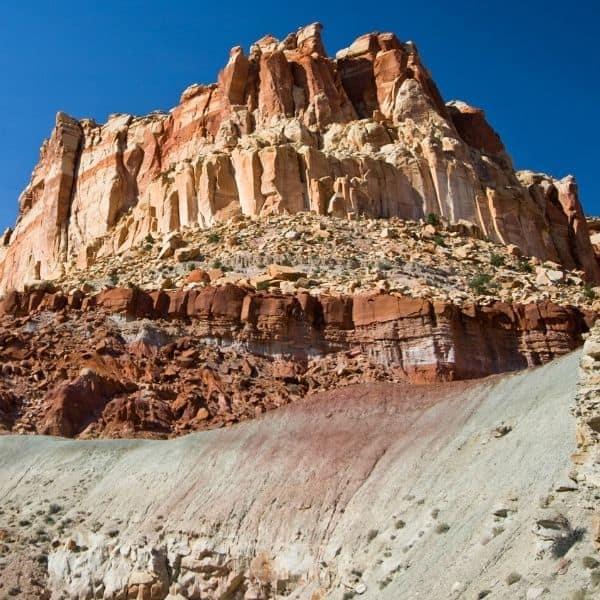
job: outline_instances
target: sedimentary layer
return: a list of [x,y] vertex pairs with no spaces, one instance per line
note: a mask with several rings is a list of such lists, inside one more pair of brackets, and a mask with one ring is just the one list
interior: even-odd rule
[[147,292],[134,288],[116,288],[86,296],[80,292],[70,295],[41,289],[26,293],[11,292],[0,305],[0,401],[0,422],[5,430],[88,437],[170,436],[234,423],[326,389],[381,380],[418,383],[474,378],[541,364],[577,348],[595,315],[577,308],[542,302],[519,306],[496,302],[486,306],[432,302],[383,293],[333,297],[313,297],[306,293],[286,295],[250,291],[232,284],[201,289]]
[[559,180],[530,172],[516,173],[498,135],[489,126],[482,111],[460,102],[445,103],[412,42],[402,42],[390,33],[373,33],[362,36],[331,59],[327,55],[320,36],[321,26],[315,23],[280,41],[268,35],[252,46],[248,56],[236,46],[214,85],[193,85],[184,92],[178,105],[168,113],[156,113],[143,117],[121,114],[111,116],[105,125],[59,113],[50,139],[42,146],[40,160],[19,200],[17,227],[3,236],[0,258],[0,290],[21,288],[28,279],[55,279],[75,266],[89,266],[98,254],[119,252],[143,241],[148,233],[165,233],[185,227],[206,227],[237,214],[252,215],[306,211],[343,217],[358,215],[415,219],[434,213],[452,222],[467,221],[477,226],[491,241],[518,246],[523,253],[584,270],[590,281],[600,281],[600,268],[592,250],[574,178]]
[[570,478],[569,452],[574,449],[575,421],[569,412],[577,380],[578,352],[540,368],[481,381],[421,386],[388,384],[358,385],[314,397],[230,429],[200,433],[169,441],[126,440],[78,441],[26,436],[0,438],[0,570],[0,592],[28,598],[144,598],[176,600],[196,598],[338,600],[351,597],[383,600],[467,597],[527,598],[593,598],[598,589],[587,505],[578,503],[577,483]]

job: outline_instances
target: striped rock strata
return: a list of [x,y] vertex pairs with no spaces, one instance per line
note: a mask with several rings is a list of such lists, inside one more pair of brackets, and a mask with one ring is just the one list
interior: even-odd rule
[[518,246],[524,253],[583,269],[590,280],[600,281],[600,268],[592,250],[574,179],[557,180],[528,172],[519,179],[498,135],[489,126],[482,111],[457,101],[445,104],[412,42],[402,43],[391,33],[363,35],[334,59],[327,57],[320,35],[321,26],[315,23],[280,41],[268,35],[252,46],[247,57],[240,47],[234,48],[215,85],[192,85],[183,94],[179,105],[169,112],[140,117],[123,114],[111,116],[105,125],[59,113],[50,139],[42,145],[40,161],[20,199],[17,226],[3,235],[0,250],[0,291],[22,287],[27,280],[54,279],[75,265],[86,267],[99,256],[110,255],[142,242],[147,233],[164,233],[188,226],[206,227],[237,214],[256,215],[309,211],[343,217],[361,213],[375,217],[419,218],[434,212],[451,222],[468,221],[477,225],[490,240]]
[[380,294],[316,298],[304,293],[286,296],[251,291],[231,285],[193,290],[145,292],[138,289],[116,288],[91,296],[38,292],[9,294],[0,307],[0,429],[16,432],[34,432],[73,437],[166,437],[254,418],[259,414],[317,392],[355,383],[382,381],[425,383],[473,378],[542,364],[576,348],[594,315],[549,303],[457,307],[451,304]]

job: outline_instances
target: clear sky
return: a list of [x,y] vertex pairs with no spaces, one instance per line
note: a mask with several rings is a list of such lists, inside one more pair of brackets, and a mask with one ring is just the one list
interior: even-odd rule
[[371,31],[393,31],[404,41],[413,39],[446,100],[458,98],[485,109],[489,120],[500,134],[517,168],[528,168],[561,177],[570,173],[577,177],[586,212],[600,214],[599,140],[600,56],[597,33],[600,22],[600,4],[597,0],[473,2],[430,0],[423,2],[375,2],[301,0],[290,3],[283,0],[204,2],[197,0],[144,1],[110,0],[50,1],[32,0],[25,2],[3,2],[0,25],[0,231],[15,221],[18,195],[27,182],[38,157],[40,144],[50,133],[57,110],[103,122],[111,112],[142,114],[176,105],[181,91],[193,82],[211,83],[227,60],[230,46],[241,45],[247,50],[250,44],[268,32],[280,38],[301,26],[318,20],[324,24],[324,42],[330,54],[350,44],[358,35]]

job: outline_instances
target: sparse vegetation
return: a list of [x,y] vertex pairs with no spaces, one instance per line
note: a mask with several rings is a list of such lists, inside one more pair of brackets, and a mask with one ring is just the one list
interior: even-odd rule
[[490,259],[490,264],[495,267],[499,267],[504,266],[505,262],[505,260],[503,256],[499,254],[495,253],[492,253]]
[[378,262],[377,267],[378,269],[382,271],[386,271],[390,270],[394,267],[393,266],[389,261],[386,260]]
[[587,569],[594,569],[600,565],[600,563],[594,557],[590,556],[586,556],[582,558],[582,562],[583,566]]
[[552,539],[551,551],[553,558],[563,558],[575,544],[583,539],[586,530],[581,527],[577,527],[573,528],[567,518],[563,516],[564,527],[561,533]]
[[207,241],[214,244],[219,243],[221,239],[221,236],[216,232],[211,232],[207,237]]
[[480,295],[484,295],[489,293],[489,289],[492,278],[489,274],[485,273],[479,273],[472,278],[469,282],[469,286],[476,294]]
[[437,227],[440,225],[440,220],[437,214],[433,213],[429,213],[427,216],[426,220],[427,224]]
[[437,233],[432,237],[433,241],[436,245],[444,247],[446,245],[444,240],[443,236],[438,233]]
[[155,243],[155,239],[153,237],[149,232],[145,237],[144,240],[146,244],[151,245]]
[[584,283],[583,293],[584,297],[588,300],[593,300],[596,298],[596,294],[594,290],[589,282]]
[[533,267],[529,262],[528,260],[524,258],[520,258],[518,262],[516,267],[517,271],[525,273],[532,273],[533,271]]

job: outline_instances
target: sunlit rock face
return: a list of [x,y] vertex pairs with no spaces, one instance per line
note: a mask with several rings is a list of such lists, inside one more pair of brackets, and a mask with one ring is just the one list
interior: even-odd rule
[[253,215],[310,211],[342,217],[360,213],[373,217],[419,218],[433,212],[452,222],[463,219],[476,224],[491,241],[517,245],[522,252],[583,269],[590,280],[600,281],[600,269],[591,247],[575,181],[570,177],[561,181],[528,172],[517,175],[498,135],[488,124],[482,111],[459,101],[446,104],[411,42],[402,43],[392,33],[373,33],[362,36],[330,59],[321,40],[321,26],[313,23],[280,41],[268,35],[252,46],[248,55],[235,46],[215,85],[190,85],[172,111],[140,117],[113,114],[104,126],[58,114],[51,138],[42,145],[40,160],[19,200],[19,217],[13,233],[3,236],[0,248],[0,290],[19,288],[30,279],[53,279],[72,266],[85,266],[99,256],[115,253],[141,242],[148,233],[166,233],[187,226],[208,227],[239,213]]

